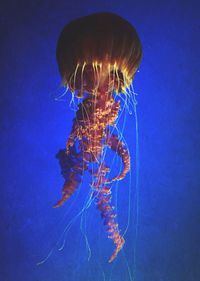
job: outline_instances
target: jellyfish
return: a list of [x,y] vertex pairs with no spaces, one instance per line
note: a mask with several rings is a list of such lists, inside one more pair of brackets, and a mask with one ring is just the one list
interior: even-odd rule
[[[126,95],[127,91],[131,84],[141,59],[142,51],[140,40],[135,29],[130,23],[119,16],[112,13],[97,13],[74,20],[65,26],[60,35],[58,40],[56,53],[58,66],[62,79],[63,85],[70,90],[70,92],[80,100],[75,116],[71,132],[66,143],[66,148],[56,155],[59,160],[64,181],[62,192],[62,196],[54,206],[55,208],[59,207],[72,196],[72,195],[78,188],[82,180],[84,172],[88,170],[92,177],[91,187],[92,191],[92,197],[100,213],[110,239],[114,242],[115,248],[108,261],[111,262],[115,259],[125,243],[124,237],[121,235],[114,206],[112,204],[112,194],[111,183],[115,181],[120,181],[126,176],[130,169],[130,157],[128,148],[118,135],[114,133],[112,129],[116,124],[120,109],[120,101],[114,97],[120,94]],[[117,154],[121,160],[123,169],[111,178],[109,176],[110,169],[109,163],[105,163],[105,154],[107,149],[110,149]],[[95,169],[90,167],[95,164]]]

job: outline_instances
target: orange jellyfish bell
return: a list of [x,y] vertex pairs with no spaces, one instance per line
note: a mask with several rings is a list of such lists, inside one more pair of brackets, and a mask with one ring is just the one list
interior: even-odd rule
[[[59,38],[57,48],[57,61],[64,85],[70,89],[78,97],[82,97],[77,109],[70,135],[66,143],[66,149],[60,150],[57,156],[59,160],[64,179],[64,183],[61,197],[54,206],[55,208],[59,207],[72,196],[82,182],[83,174],[88,169],[92,176],[91,190],[92,194],[92,200],[96,205],[104,222],[108,236],[115,243],[115,248],[108,261],[111,262],[115,259],[122,248],[125,241],[118,226],[116,213],[112,204],[112,183],[123,179],[130,170],[130,157],[128,148],[123,141],[117,130],[117,120],[120,108],[120,100],[112,93],[127,93],[127,89],[130,85],[140,62],[142,53],[140,40],[134,27],[128,22],[119,16],[109,13],[99,13],[86,16],[71,22],[65,26]],[[118,174],[113,177],[110,176],[110,171],[112,167],[107,166],[105,159],[105,154],[107,149],[111,149],[120,157],[122,164]],[[113,133],[116,129],[117,133]]]
[[119,16],[112,13],[97,13],[77,19],[66,25],[60,35],[57,46],[57,60],[59,68],[64,84],[69,86],[72,91],[78,90],[82,92],[85,91],[92,93],[94,93],[96,89],[102,87],[107,89],[108,83],[112,84],[112,87],[116,92],[123,91],[129,86],[138,67],[141,59],[142,52],[140,40],[134,27],[127,21]]

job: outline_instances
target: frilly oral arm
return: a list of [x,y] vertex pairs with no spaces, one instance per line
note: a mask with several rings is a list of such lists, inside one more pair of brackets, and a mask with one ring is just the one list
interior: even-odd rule
[[115,248],[112,254],[109,259],[109,263],[113,261],[117,256],[118,253],[122,248],[125,242],[124,238],[120,235],[120,233],[117,222],[116,221],[116,214],[114,210],[114,208],[111,204],[111,190],[108,186],[103,184],[106,182],[106,174],[109,170],[105,165],[101,165],[97,172],[92,175],[96,175],[96,180],[92,185],[95,190],[94,195],[97,207],[101,213],[101,216],[104,221],[104,225],[106,225],[106,231],[107,231],[109,235],[108,237],[113,240],[114,244],[115,244]]
[[106,139],[106,143],[113,151],[117,152],[117,153],[122,160],[123,165],[123,169],[119,175],[114,177],[111,181],[122,180],[126,175],[129,172],[130,168],[130,156],[128,150],[125,146],[123,142],[115,135],[108,132],[107,138]]
[[53,206],[55,208],[60,207],[67,200],[68,200],[78,187],[82,179],[83,172],[87,169],[87,165],[83,161],[81,153],[77,153],[75,147],[71,147],[69,151],[69,154],[65,154],[65,150],[60,151],[57,157],[59,158],[62,174],[65,180],[62,191],[62,196],[60,200]]

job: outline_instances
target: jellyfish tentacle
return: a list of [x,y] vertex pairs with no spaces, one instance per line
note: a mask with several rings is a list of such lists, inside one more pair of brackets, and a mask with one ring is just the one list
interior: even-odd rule
[[123,169],[120,174],[112,178],[111,181],[118,181],[123,179],[129,171],[130,169],[130,157],[128,149],[125,145],[118,137],[118,136],[109,132],[108,131],[108,135],[106,139],[106,144],[115,152],[121,157],[123,165]]
[[76,132],[77,131],[73,130],[70,135],[66,143],[66,154],[70,154],[70,148],[74,146],[76,139]]
[[83,172],[87,169],[87,165],[83,160],[81,153],[77,153],[75,146],[74,146],[70,148],[70,153],[66,155],[66,151],[64,149],[59,151],[57,155],[57,157],[59,160],[62,172],[61,172],[65,180],[62,191],[62,196],[60,200],[55,204],[52,206],[55,208],[60,207],[67,200],[68,200],[78,187],[82,179]]
[[65,180],[61,199],[53,207],[59,207],[74,193],[81,181],[84,172],[92,163],[96,163],[100,166],[96,172],[92,171],[91,174],[95,179],[91,185],[94,190],[96,205],[100,212],[106,226],[106,230],[109,235],[108,237],[114,241],[115,248],[109,260],[110,263],[115,259],[118,253],[122,248],[124,244],[124,239],[121,235],[116,220],[116,214],[111,203],[111,189],[107,185],[108,181],[108,177],[106,176],[110,169],[104,164],[103,155],[106,151],[107,147],[109,147],[118,153],[122,158],[124,165],[124,172],[120,174],[121,177],[126,175],[128,167],[127,149],[125,149],[124,145],[116,136],[109,133],[108,127],[114,125],[117,118],[120,107],[120,102],[114,100],[112,93],[107,93],[98,92],[94,95],[90,95],[83,100],[80,104],[73,122],[73,127],[69,138],[66,145],[67,153],[63,153],[62,157],[58,157],[60,162],[61,169]]
[[106,186],[107,179],[106,175],[109,171],[110,169],[106,166],[103,163],[99,168],[97,172],[92,174],[97,179],[93,182],[92,186],[95,190],[94,195],[96,203],[98,209],[101,213],[101,216],[104,221],[104,225],[106,225],[106,230],[108,234],[108,238],[112,239],[115,245],[115,248],[113,252],[108,261],[110,263],[116,258],[120,250],[122,249],[125,242],[124,238],[121,236],[116,219],[117,216],[111,203],[112,196],[111,189],[107,184]]

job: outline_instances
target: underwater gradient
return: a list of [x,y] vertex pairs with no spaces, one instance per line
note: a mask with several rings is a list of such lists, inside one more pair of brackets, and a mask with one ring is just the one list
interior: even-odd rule
[[[200,159],[200,142],[199,49],[199,1],[112,1],[79,1],[54,1],[50,0],[34,1],[13,0],[1,3],[1,63],[0,126],[1,182],[0,211],[1,215],[0,234],[1,249],[0,254],[0,280],[5,281],[78,281],[130,281],[200,281],[200,209],[199,205]],[[117,206],[116,210],[121,231],[125,234],[126,243],[114,262],[110,265],[107,260],[113,249],[112,241],[108,239],[102,219],[95,205],[85,205],[90,189],[91,175],[86,173],[79,189],[65,205],[58,209],[52,209],[53,205],[59,198],[63,182],[58,159],[55,157],[59,150],[65,148],[65,143],[70,133],[77,104],[72,102],[70,92],[58,99],[63,92],[55,55],[58,36],[64,25],[75,18],[96,12],[113,12],[123,17],[134,25],[140,37],[143,48],[143,57],[133,84],[137,102],[138,131],[133,110],[126,107],[122,118],[119,122],[119,127],[128,145],[131,156],[131,171],[124,181],[113,187],[113,201]],[[120,166],[120,160],[110,151],[106,157],[116,172]],[[136,152],[136,132],[138,132],[139,148]],[[84,205],[86,210],[79,215]]]

